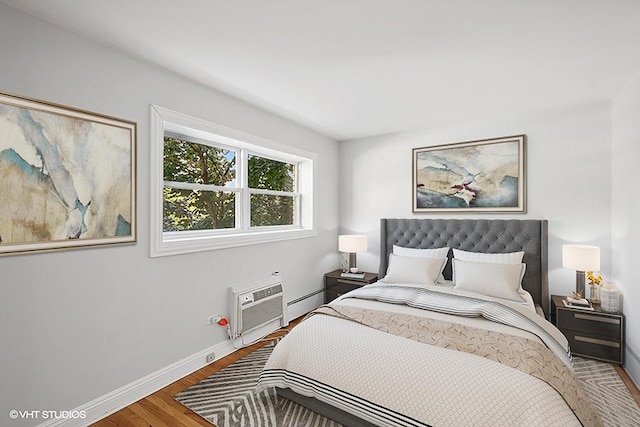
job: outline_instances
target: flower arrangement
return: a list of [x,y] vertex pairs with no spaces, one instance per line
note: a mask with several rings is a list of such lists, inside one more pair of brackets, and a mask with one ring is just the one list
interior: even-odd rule
[[600,286],[603,279],[599,273],[597,276],[593,274],[593,271],[588,271],[586,275],[589,282],[590,288],[590,299],[591,303],[596,304],[600,304]]
[[593,271],[588,271],[586,274],[590,286],[600,286],[603,280],[602,275],[598,274],[596,277],[593,273]]

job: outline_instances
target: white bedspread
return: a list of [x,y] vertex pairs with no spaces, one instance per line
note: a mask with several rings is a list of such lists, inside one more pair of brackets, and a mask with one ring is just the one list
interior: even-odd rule
[[[581,425],[561,395],[544,381],[501,363],[471,354],[426,344],[388,333],[347,320],[324,315],[317,315],[309,318],[296,327],[277,345],[265,367],[258,387],[262,389],[273,386],[291,389],[300,394],[316,398],[379,426],[549,426],[560,425],[565,427]],[[557,339],[554,352],[567,347],[566,340],[558,330],[525,307],[514,308],[534,324],[540,324],[545,333],[527,331],[480,317],[462,317],[418,308],[366,299],[351,298],[355,293],[344,296],[332,304],[406,313],[461,323],[466,325],[537,340],[539,335],[545,335],[545,340]],[[447,289],[446,294],[457,294],[455,290]]]

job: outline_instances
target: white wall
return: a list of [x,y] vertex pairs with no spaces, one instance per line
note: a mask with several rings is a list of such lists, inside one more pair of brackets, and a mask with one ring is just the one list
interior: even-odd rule
[[640,256],[640,225],[637,220],[640,215],[640,199],[633,189],[634,185],[633,176],[637,173],[640,156],[640,72],[614,98],[612,105],[612,180],[611,200],[612,222],[612,263],[614,274],[613,280],[621,290],[623,298],[623,307],[626,318],[626,356],[625,367],[634,379],[635,383],[640,385],[640,327],[640,313],[638,309],[640,305],[640,285],[638,278],[637,262]]
[[369,237],[368,253],[358,255],[359,268],[377,272],[379,245],[379,219],[383,217],[455,217],[455,215],[412,213],[412,148],[519,134],[527,134],[527,214],[462,214],[457,217],[518,218],[548,219],[549,223],[549,274],[551,294],[566,294],[575,289],[575,272],[561,268],[561,244],[583,242],[602,247],[602,272],[605,277],[611,277],[610,254],[610,203],[611,173],[610,156],[611,132],[609,103],[603,102],[598,104],[573,106],[565,110],[549,111],[537,115],[519,116],[468,123],[460,123],[456,126],[395,135],[347,141],[340,144],[340,220],[341,232],[364,233]]
[[[287,302],[322,288],[322,274],[340,265],[336,248],[338,224],[337,197],[337,142],[148,63],[141,62],[0,4],[0,91],[23,95],[136,121],[138,125],[137,167],[138,239],[137,245],[0,257],[0,425],[8,425],[8,410],[69,410],[226,339],[222,328],[204,325],[207,314],[227,314],[227,287],[269,276],[275,269],[283,273]],[[316,237],[254,246],[151,259],[149,255],[149,120],[152,103],[318,154],[315,196]],[[22,422],[29,426],[43,419]]]

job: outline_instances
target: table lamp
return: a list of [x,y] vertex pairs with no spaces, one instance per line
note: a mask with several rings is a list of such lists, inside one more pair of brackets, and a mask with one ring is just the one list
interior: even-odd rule
[[565,244],[563,247],[563,259],[562,264],[564,268],[568,268],[576,270],[576,292],[585,297],[585,271],[600,271],[600,248],[596,246],[579,244]]
[[359,271],[356,264],[356,252],[366,252],[367,248],[367,237],[363,235],[339,235],[339,251],[349,253],[349,263],[348,267],[350,272],[355,273]]

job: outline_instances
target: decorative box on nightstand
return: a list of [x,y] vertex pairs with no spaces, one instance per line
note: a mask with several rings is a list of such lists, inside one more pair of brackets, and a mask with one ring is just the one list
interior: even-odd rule
[[595,306],[593,311],[570,307],[564,305],[562,296],[553,295],[551,301],[551,320],[563,333],[567,338],[571,348],[572,354],[585,357],[621,364],[624,360],[624,315],[620,313],[606,313],[601,311],[599,306]]
[[325,303],[328,303],[345,293],[363,286],[369,284],[376,282],[378,278],[377,274],[365,272],[364,278],[352,278],[342,277],[342,270],[338,269],[324,275],[325,282]]

